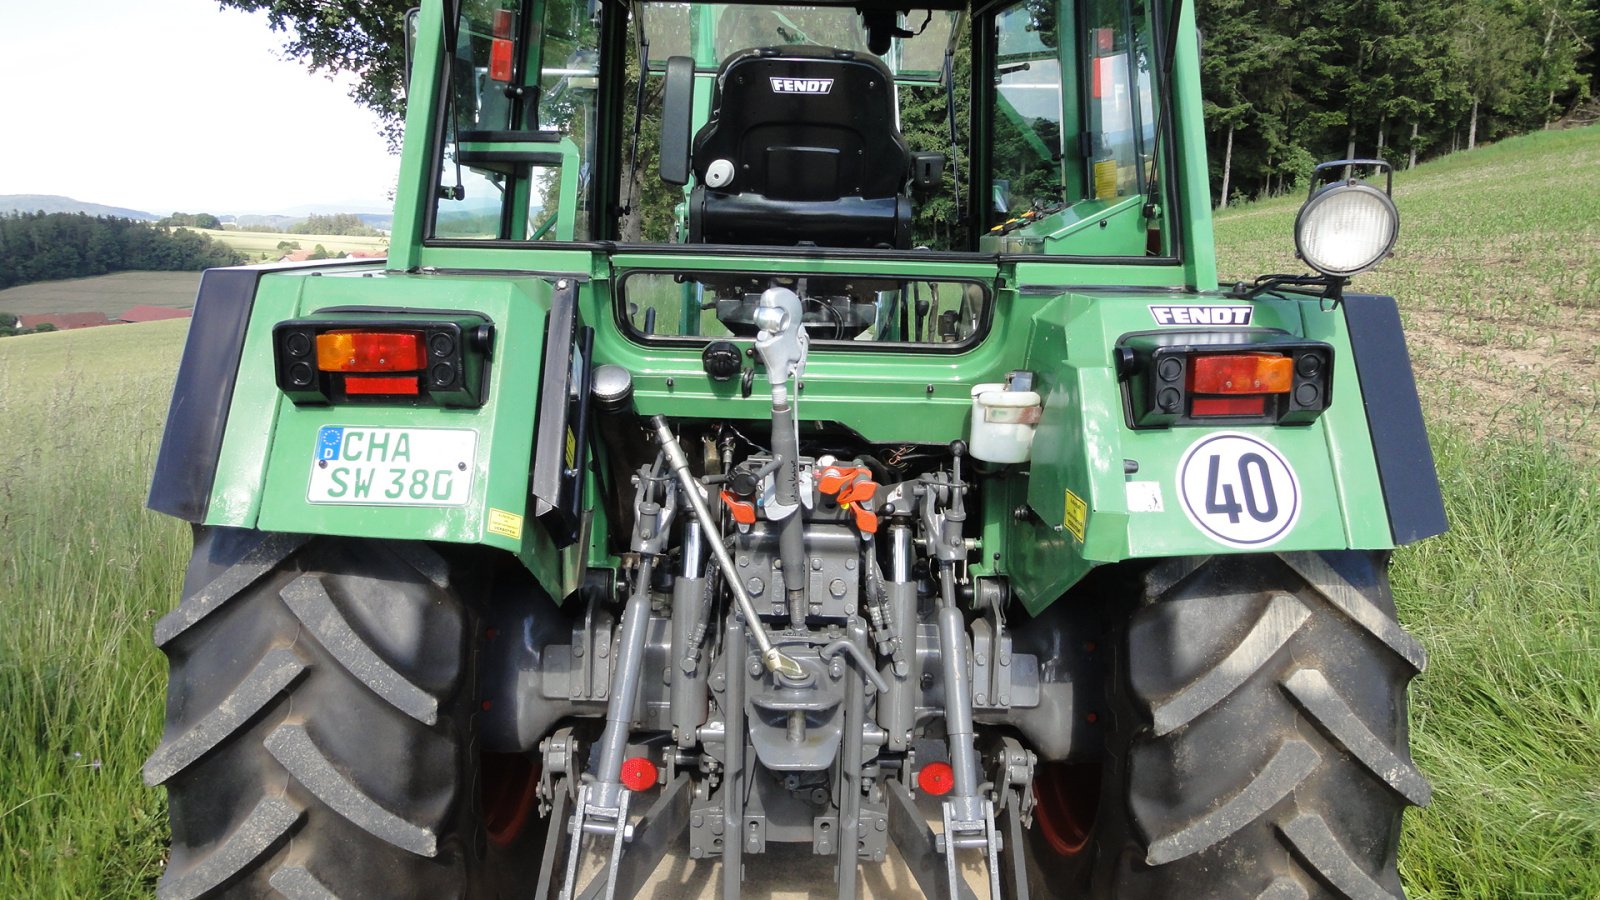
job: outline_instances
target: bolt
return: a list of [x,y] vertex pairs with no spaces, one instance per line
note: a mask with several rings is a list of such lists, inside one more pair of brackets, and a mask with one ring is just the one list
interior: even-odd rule
[[751,658],[747,667],[750,675],[754,677],[758,677],[762,675],[764,668],[762,663],[759,659]]
[[833,579],[829,584],[829,593],[836,599],[840,599],[845,596],[847,589],[845,582],[841,579]]
[[813,558],[811,561],[812,569],[815,571],[820,571],[823,566],[823,561],[819,558]]
[[665,386],[670,389],[674,387],[675,383],[675,379],[670,376],[665,379]]

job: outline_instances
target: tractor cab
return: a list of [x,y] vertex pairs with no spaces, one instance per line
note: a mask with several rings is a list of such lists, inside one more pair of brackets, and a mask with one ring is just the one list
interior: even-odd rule
[[1177,262],[1182,256],[1172,149],[1186,123],[1173,114],[1166,84],[1176,49],[1164,38],[1179,16],[1158,0],[1089,0],[1067,3],[1028,0],[974,7],[948,2],[910,10],[872,2],[809,5],[499,0],[463,6],[446,29],[448,87],[426,116],[437,183],[424,212],[424,242],[615,242],[1039,255]]

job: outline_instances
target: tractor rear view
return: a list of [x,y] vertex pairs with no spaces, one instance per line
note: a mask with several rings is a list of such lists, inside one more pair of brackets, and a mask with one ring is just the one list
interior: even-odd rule
[[155,627],[171,666],[165,733],[144,774],[168,791],[173,840],[161,897],[631,897],[669,853],[717,866],[727,899],[776,844],[814,854],[843,897],[859,896],[862,870],[898,854],[928,897],[1396,897],[1400,811],[1430,796],[1408,753],[1405,690],[1425,656],[1397,621],[1386,573],[1390,550],[1446,527],[1395,301],[1345,292],[1349,278],[1388,256],[1399,226],[1380,163],[1347,160],[1321,168],[1293,238],[1314,274],[1217,287],[1192,7],[1178,0],[1030,0],[908,8],[871,2],[807,5],[451,0],[415,14],[408,120],[389,260],[209,271],[202,284],[149,504],[195,524],[195,553],[178,606]]

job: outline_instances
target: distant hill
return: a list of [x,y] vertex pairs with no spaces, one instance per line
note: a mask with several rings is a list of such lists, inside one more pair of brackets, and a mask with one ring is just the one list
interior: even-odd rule
[[93,216],[107,216],[146,221],[157,221],[161,216],[143,211],[84,202],[57,195],[42,195],[20,194],[16,195],[0,195],[0,214],[41,212],[50,213],[82,213]]

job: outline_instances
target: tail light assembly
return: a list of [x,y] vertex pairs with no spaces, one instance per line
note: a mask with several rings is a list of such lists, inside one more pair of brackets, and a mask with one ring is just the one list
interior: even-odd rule
[[277,386],[297,405],[381,402],[472,408],[482,407],[487,367],[492,350],[494,325],[476,313],[409,314],[395,311],[367,313],[332,311],[303,319],[279,322],[272,331]]
[[1116,362],[1124,387],[1124,400],[1129,424],[1135,428],[1160,428],[1189,425],[1242,424],[1304,425],[1314,421],[1332,402],[1333,346],[1322,342],[1300,340],[1282,333],[1129,334],[1116,347]]

